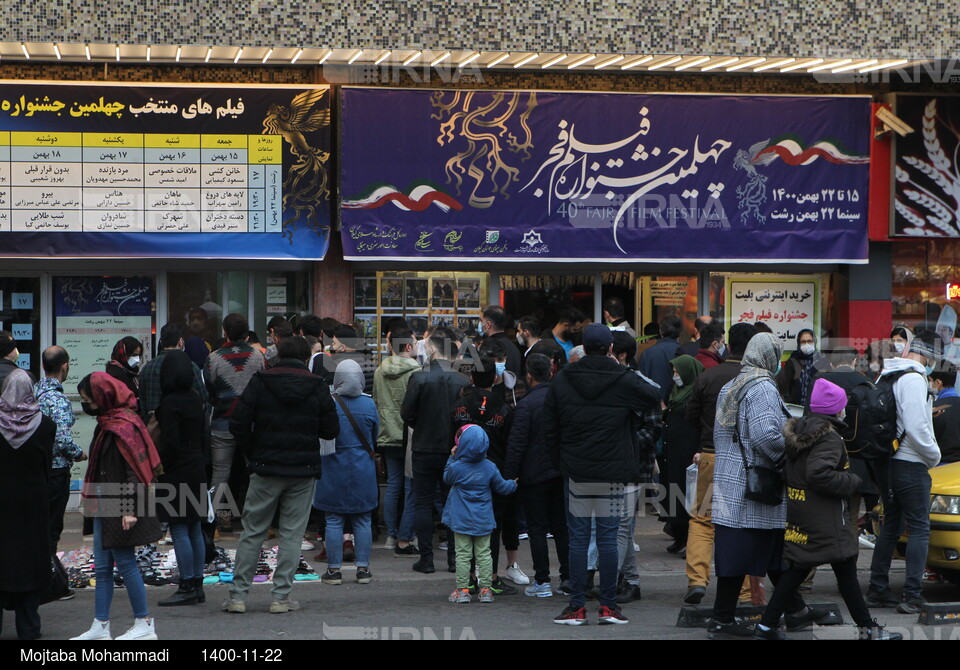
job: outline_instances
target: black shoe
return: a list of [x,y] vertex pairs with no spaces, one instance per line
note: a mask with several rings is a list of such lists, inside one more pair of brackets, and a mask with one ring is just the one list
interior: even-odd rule
[[428,562],[421,558],[421,559],[416,562],[412,565],[413,570],[425,574],[431,574],[435,573],[435,569],[432,562]]
[[618,589],[616,600],[617,603],[624,604],[641,600],[641,591],[639,586],[627,583],[625,583],[622,589]]
[[356,579],[357,583],[362,584],[368,584],[372,579],[372,574],[369,569],[359,568],[356,572]]
[[198,604],[197,593],[192,580],[182,580],[177,591],[167,599],[159,601],[157,604],[162,607],[167,606],[181,606]]
[[573,589],[571,584],[569,580],[563,580],[560,584],[556,590],[556,593],[560,595],[570,597],[573,593]]
[[876,591],[870,588],[865,597],[865,602],[869,608],[895,608],[901,603],[900,599],[889,589],[882,591]]
[[586,590],[585,595],[585,600],[600,600],[601,593],[599,587],[593,587]]
[[902,640],[903,636],[899,633],[891,633],[887,631],[874,619],[869,627],[858,627],[858,640]]
[[491,584],[490,588],[494,595],[514,595],[517,593],[517,589],[505,583],[502,578],[498,577]]
[[748,638],[753,636],[754,632],[754,625],[735,620],[729,623],[721,623],[714,620],[709,620],[707,625],[708,639]]
[[419,556],[419,548],[412,544],[410,544],[405,547],[401,548],[397,546],[394,550],[394,557],[403,557]]
[[203,604],[206,600],[205,595],[203,587],[203,577],[195,578],[193,581],[194,588],[197,594],[197,602]]
[[704,597],[705,595],[705,587],[695,586],[697,587],[691,587],[683,599],[683,604],[694,605],[699,605]]
[[796,632],[806,630],[819,620],[826,617],[831,613],[827,610],[811,608],[807,606],[802,610],[794,615],[786,614],[784,617],[786,628],[788,632]]
[[684,550],[686,546],[686,543],[679,540],[675,540],[672,544],[667,547],[666,552],[673,554],[677,554]]
[[778,628],[774,628],[766,630],[761,629],[759,626],[756,626],[753,633],[752,638],[756,640],[788,640],[785,634]]
[[909,598],[905,597],[902,602],[897,605],[896,610],[898,613],[907,614],[917,614],[921,611],[921,606],[927,602],[921,597],[915,597]]

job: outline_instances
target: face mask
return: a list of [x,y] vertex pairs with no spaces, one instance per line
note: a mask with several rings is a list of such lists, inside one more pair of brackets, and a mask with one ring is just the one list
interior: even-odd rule
[[717,352],[718,356],[722,357],[721,358],[725,355],[726,351],[727,350],[726,345],[721,345],[721,346]]
[[129,367],[135,369],[139,367],[140,363],[140,357],[135,356],[129,357],[127,362]]
[[98,408],[92,408],[91,403],[85,402],[81,402],[81,407],[83,412],[88,415],[93,416],[98,416],[101,414],[101,410]]
[[930,381],[932,382],[928,382],[928,388],[931,394],[935,396],[935,397],[939,395],[939,392],[936,387],[935,382]]
[[269,345],[273,345],[274,343],[274,338],[270,336],[269,335],[266,339],[267,344]]
[[673,379],[674,384],[678,387],[682,387],[684,384],[682,379],[679,375],[675,375],[674,374]]
[[416,342],[415,352],[416,350],[416,357],[419,363],[422,365],[426,362],[427,358],[425,347],[425,343],[422,339]]
[[901,353],[904,351],[905,347],[905,343],[903,342],[894,342],[894,347],[897,353]]
[[837,416],[837,417],[840,421],[844,421],[846,416],[844,408]]
[[808,356],[813,354],[816,350],[814,344],[805,344],[800,347],[801,353]]
[[774,376],[779,375],[782,369],[782,362],[778,362],[778,365],[776,370],[774,374]]
[[10,359],[12,363],[17,363],[17,362],[19,358],[19,351],[16,347],[11,353],[12,353],[12,359]]
[[934,370],[934,366],[925,366],[925,371],[927,376],[929,376]]
[[481,337],[485,337],[487,336],[488,328],[482,323],[481,322],[480,329],[480,335]]
[[501,378],[505,370],[505,362],[496,362],[495,365],[496,376]]
[[521,347],[525,347],[526,343],[524,338],[522,334],[518,332],[516,336],[516,339],[518,343]]

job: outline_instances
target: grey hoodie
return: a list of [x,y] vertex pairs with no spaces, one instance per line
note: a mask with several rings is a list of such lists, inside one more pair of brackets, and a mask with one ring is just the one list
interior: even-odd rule
[[898,435],[905,432],[905,437],[893,459],[903,461],[922,463],[929,469],[938,465],[941,459],[941,453],[934,434],[932,414],[932,398],[928,392],[927,381],[924,367],[916,361],[902,358],[884,359],[884,367],[881,377],[898,372],[910,370],[920,373],[903,375],[892,386],[897,405],[897,429]]
[[416,359],[393,355],[384,360],[375,373],[373,385],[373,397],[377,406],[380,420],[378,447],[400,447],[403,443],[403,422],[400,412],[408,383],[412,374],[422,368]]

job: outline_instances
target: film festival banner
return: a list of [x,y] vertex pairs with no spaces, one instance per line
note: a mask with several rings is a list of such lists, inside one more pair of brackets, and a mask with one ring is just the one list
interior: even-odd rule
[[328,247],[330,226],[330,92],[328,86],[232,86],[64,85],[45,83],[3,83],[0,92],[0,256],[268,258],[322,259]]
[[619,262],[719,261],[740,262],[866,263],[867,257],[867,214],[871,101],[866,97],[741,96],[510,91],[391,90],[345,87],[341,95],[340,213],[345,257],[350,260],[377,258],[412,261],[436,259],[520,261],[572,261],[587,258]]

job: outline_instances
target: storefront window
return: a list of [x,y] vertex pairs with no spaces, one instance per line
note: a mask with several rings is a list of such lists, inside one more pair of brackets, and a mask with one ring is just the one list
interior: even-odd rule
[[168,273],[167,282],[167,306],[168,322],[182,325],[185,344],[190,350],[201,344],[209,351],[216,347],[218,340],[222,335],[221,323],[224,315],[222,307],[222,287],[223,275],[219,272],[196,272],[182,273]]
[[[539,275],[501,275],[500,284],[504,297],[503,304],[509,318],[516,321],[526,316],[533,316],[540,325],[541,334],[545,335],[556,325],[561,310],[571,307],[580,310],[588,320],[593,320],[595,295],[595,275],[559,274],[543,274]],[[573,341],[578,343],[576,333]]]
[[894,244],[892,301],[894,324],[908,325],[913,330],[924,327],[947,333],[952,327],[956,332],[958,316],[960,310],[960,240],[947,240],[917,241],[899,241]]
[[299,271],[269,271],[254,273],[254,281],[252,301],[253,305],[253,319],[250,327],[256,331],[263,345],[266,341],[266,325],[273,316],[281,316],[290,321],[296,331],[299,326],[299,318],[309,312],[310,283],[308,273]]
[[21,368],[27,370],[37,378],[41,377],[40,346],[40,279],[35,277],[0,277],[0,329],[11,333],[17,343],[17,347],[20,354],[17,363]]
[[643,334],[645,326],[650,325],[650,330],[664,318],[672,315],[680,318],[683,326],[680,338],[680,345],[688,344],[695,336],[695,321],[700,314],[698,294],[699,280],[697,275],[641,275],[637,281],[637,301],[639,305],[640,320],[637,327],[638,334]]

